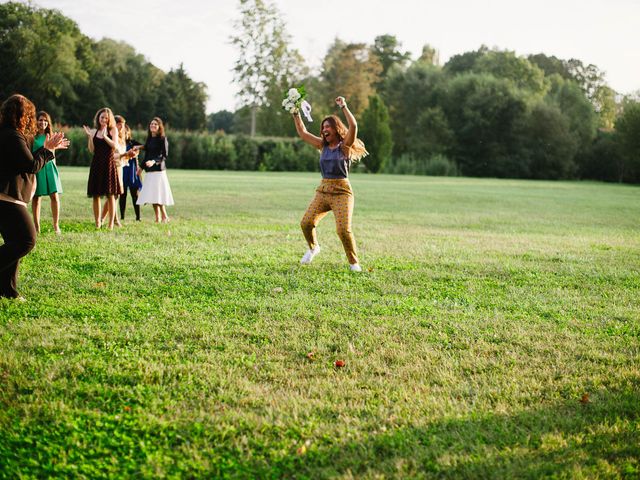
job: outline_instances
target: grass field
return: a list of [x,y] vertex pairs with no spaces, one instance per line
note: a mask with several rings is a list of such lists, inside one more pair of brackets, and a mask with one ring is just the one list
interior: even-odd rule
[[52,234],[48,200],[43,201],[43,230],[35,250],[22,262],[21,289],[27,303],[0,300],[0,478],[532,478],[640,478],[640,188],[605,184],[359,175],[352,177],[356,198],[354,228],[364,273],[350,273],[330,214],[318,228],[322,251],[311,266],[298,265],[306,247],[298,224],[318,181],[318,174],[168,171],[177,205],[169,209],[171,224],[154,225],[151,206],[143,209],[143,222],[135,223],[130,204],[124,227],[112,232],[94,230],[90,202],[85,196],[87,169],[63,167],[62,236]]

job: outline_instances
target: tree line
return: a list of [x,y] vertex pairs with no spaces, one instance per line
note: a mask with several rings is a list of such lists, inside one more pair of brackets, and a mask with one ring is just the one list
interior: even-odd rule
[[0,5],[0,98],[4,99],[14,93],[23,93],[40,108],[48,111],[58,123],[81,125],[90,121],[98,108],[105,106],[122,115],[133,125],[144,125],[155,116],[163,117],[172,128],[197,130],[206,128],[206,85],[191,79],[186,73],[182,65],[166,73],[149,62],[130,45],[107,38],[95,41],[82,33],[76,23],[55,9],[44,9],[28,4],[11,2]]
[[[541,53],[519,57],[515,52],[485,47],[455,55],[441,66],[437,50],[427,43],[415,61],[394,35],[379,35],[372,44],[347,43],[337,38],[329,48],[318,72],[311,74],[298,52],[290,46],[290,38],[274,4],[264,0],[240,0],[242,21],[237,22],[233,41],[244,49],[250,49],[254,58],[284,58],[290,62],[287,71],[272,72],[247,56],[240,56],[236,65],[236,81],[245,87],[244,107],[235,112],[217,112],[209,117],[209,128],[232,132],[252,133],[251,123],[261,135],[285,136],[294,134],[291,120],[280,108],[284,81],[304,83],[318,118],[330,113],[336,93],[346,96],[352,110],[360,120],[360,133],[372,154],[364,160],[370,171],[521,178],[558,179],[586,178],[630,182],[640,182],[640,99],[638,95],[623,97],[607,85],[604,73],[595,66],[576,59],[561,59]],[[257,39],[255,25],[261,25],[265,34]],[[248,123],[249,111],[256,119]]]
[[319,129],[319,119],[335,111],[333,99],[337,93],[346,96],[360,123],[360,134],[372,155],[365,158],[365,168],[374,172],[554,179],[582,178],[630,182],[640,182],[640,104],[638,95],[622,97],[609,87],[602,71],[577,59],[560,59],[543,53],[520,57],[511,51],[483,47],[454,56],[442,65],[437,50],[428,44],[414,60],[394,35],[378,35],[372,43],[347,43],[337,38],[329,47],[320,67],[312,70],[292,44],[281,14],[269,0],[241,0],[231,41],[238,53],[234,68],[241,108],[205,115],[206,87],[188,77],[182,66],[165,73],[125,43],[107,39],[95,41],[82,34],[76,24],[60,12],[12,2],[0,6],[0,95],[4,98],[19,90],[64,123],[75,125],[86,123],[99,105],[108,105],[133,124],[144,124],[155,115],[163,117],[171,128],[275,137],[296,136],[290,116],[281,109],[282,93],[290,87],[305,84],[316,121],[309,129]]

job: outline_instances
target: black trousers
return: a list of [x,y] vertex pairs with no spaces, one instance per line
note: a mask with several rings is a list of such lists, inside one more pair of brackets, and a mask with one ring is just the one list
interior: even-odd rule
[[29,253],[34,247],[36,243],[36,230],[27,208],[24,206],[0,200],[0,230],[4,243],[0,248],[0,297],[8,297],[13,298],[18,297],[17,284],[18,270],[20,259]]
[[127,196],[127,190],[130,190],[134,209],[136,217],[136,220],[140,220],[140,206],[136,204],[138,197],[138,189],[134,187],[130,187],[124,186],[124,193],[119,196],[119,204],[121,217],[124,221],[125,215]]

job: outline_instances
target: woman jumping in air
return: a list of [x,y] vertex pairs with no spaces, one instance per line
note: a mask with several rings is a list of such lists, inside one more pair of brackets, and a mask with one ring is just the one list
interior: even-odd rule
[[348,108],[344,97],[336,97],[336,103],[343,111],[348,124],[348,129],[336,114],[327,117],[321,122],[320,138],[307,131],[298,113],[293,114],[296,130],[302,140],[321,151],[320,164],[322,180],[301,221],[301,227],[309,247],[301,260],[301,264],[309,264],[321,250],[317,240],[316,227],[320,221],[329,211],[333,211],[338,235],[342,243],[350,265],[350,271],[361,272],[356,250],[356,244],[351,228],[354,203],[354,196],[348,177],[351,164],[365,156],[367,152],[362,141],[357,138],[357,121]]

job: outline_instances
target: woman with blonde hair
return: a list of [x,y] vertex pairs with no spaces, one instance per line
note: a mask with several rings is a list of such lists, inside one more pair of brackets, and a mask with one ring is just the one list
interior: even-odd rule
[[32,102],[22,95],[15,94],[8,98],[0,107],[0,230],[4,243],[0,248],[0,297],[13,298],[24,300],[17,291],[17,282],[20,259],[30,252],[35,246],[37,236],[34,224],[28,213],[27,205],[35,191],[35,174],[43,168],[45,164],[53,159],[55,150],[67,148],[69,144],[63,133],[47,133],[42,147],[32,152],[30,146],[31,138],[36,132],[36,109]]
[[119,173],[121,157],[128,158],[136,152],[127,152],[122,154],[118,151],[119,147],[119,136],[114,116],[111,110],[105,107],[97,111],[94,120],[94,128],[83,126],[85,133],[88,138],[88,150],[93,153],[87,187],[87,195],[93,199],[93,210],[96,228],[101,228],[102,224],[100,196],[106,196],[108,205],[108,229],[112,230],[114,225],[116,212],[115,203],[116,196],[122,193],[122,181]]
[[[54,158],[51,162],[47,162],[43,168],[36,175],[36,189],[32,204],[33,219],[36,231],[40,233],[41,203],[41,198],[49,195],[51,202],[52,220],[54,232],[59,235],[61,232],[59,225],[60,205],[59,195],[63,192],[58,170]],[[32,149],[33,153],[43,146],[47,134],[51,133],[51,129],[52,123],[50,115],[44,111],[37,112],[37,133],[34,139]]]
[[354,196],[348,177],[350,165],[368,154],[362,141],[357,138],[357,121],[348,108],[344,97],[340,96],[335,99],[337,105],[342,109],[348,124],[348,129],[336,114],[327,117],[321,122],[320,137],[307,132],[298,112],[293,114],[297,132],[302,140],[321,151],[320,168],[322,180],[301,221],[301,227],[309,248],[301,260],[301,264],[309,264],[320,251],[317,238],[316,227],[320,221],[329,211],[333,211],[336,223],[336,229],[345,251],[351,271],[358,272],[362,271],[357,256],[355,240],[351,229],[354,204]]
[[[116,138],[116,157],[120,156],[120,161],[115,161],[118,165],[118,170],[120,189],[124,194],[123,167],[127,161],[121,155],[127,151],[126,144],[126,121],[122,115],[114,115],[114,118],[118,135]],[[110,205],[108,197],[105,201],[102,211],[101,218],[101,222],[103,223],[106,216],[110,214]],[[116,214],[114,217],[114,225],[120,227],[121,224]],[[115,195],[116,202],[120,195]]]

